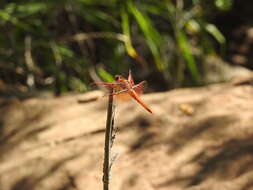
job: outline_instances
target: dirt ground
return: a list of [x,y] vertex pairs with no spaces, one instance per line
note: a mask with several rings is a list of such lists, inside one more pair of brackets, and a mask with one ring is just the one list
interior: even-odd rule
[[[246,190],[253,189],[253,77],[227,83],[212,85],[206,87],[189,89],[178,89],[163,93],[156,93],[143,96],[143,100],[152,108],[154,115],[150,114],[135,102],[125,103],[117,102],[115,124],[118,128],[112,151],[113,155],[117,156],[112,167],[111,182],[110,181],[111,190],[124,190],[128,189],[137,190]],[[103,98],[95,99],[102,96],[100,92],[96,91],[81,95],[71,95],[55,98],[31,98],[21,101],[15,98],[1,100],[0,141],[0,190],[89,190],[102,189],[102,175],[104,135],[107,99]]]

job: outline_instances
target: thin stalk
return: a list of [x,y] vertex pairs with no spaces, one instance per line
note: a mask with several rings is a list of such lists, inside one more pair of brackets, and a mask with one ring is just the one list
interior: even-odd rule
[[112,140],[112,136],[114,121],[114,110],[115,108],[113,102],[113,95],[111,95],[113,92],[113,90],[111,90],[108,101],[107,118],[106,124],[105,139],[104,154],[103,173],[103,190],[109,190],[110,175],[111,161],[111,154],[110,156],[111,150]]

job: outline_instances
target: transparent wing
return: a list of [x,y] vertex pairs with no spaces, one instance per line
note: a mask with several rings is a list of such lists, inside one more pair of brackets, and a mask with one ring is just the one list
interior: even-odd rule
[[100,86],[107,86],[111,88],[116,88],[114,87],[120,86],[121,83],[119,82],[94,82],[95,85]]
[[132,84],[130,85],[134,85],[134,81],[131,73],[131,70],[129,70],[128,81]]
[[[115,81],[116,82],[96,82],[92,84],[96,86],[101,86],[106,88],[108,90],[112,90],[113,88],[114,92],[113,95],[118,99],[120,100],[127,101],[131,100],[133,98],[129,95],[128,90],[129,89],[122,89],[121,85],[124,83]],[[143,81],[137,84],[132,87],[138,96],[140,96],[143,92],[147,85],[146,81]],[[105,96],[110,95],[110,93],[106,93]],[[128,80],[130,79],[129,77]]]
[[[120,91],[119,91],[114,94],[117,99],[124,101],[128,101],[132,99],[133,98],[129,95],[128,90],[129,89],[125,89]],[[146,88],[147,84],[147,82],[145,81],[143,81],[138,84],[133,86],[134,91],[135,91],[138,96],[142,96],[140,95],[142,94],[144,89]]]
[[143,81],[133,86],[133,88],[136,93],[136,94],[140,96],[143,92],[143,91],[147,86],[147,82],[145,81]]
[[122,90],[121,85],[122,87],[122,83],[120,82],[114,81],[116,82],[95,82],[91,84],[92,88],[93,89],[98,88],[96,87],[102,88],[103,91],[107,90],[111,91],[110,90],[114,89],[114,91],[117,91]]

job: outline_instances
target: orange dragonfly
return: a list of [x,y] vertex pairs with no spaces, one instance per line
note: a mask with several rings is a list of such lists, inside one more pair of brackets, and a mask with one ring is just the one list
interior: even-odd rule
[[144,83],[145,85],[145,81],[143,81],[137,84],[134,84],[134,81],[131,74],[131,72],[129,69],[129,74],[128,79],[126,79],[122,76],[120,75],[116,75],[115,77],[116,81],[114,82],[95,82],[96,85],[99,85],[106,86],[108,89],[113,90],[113,93],[109,94],[110,95],[116,96],[124,94],[128,94],[129,96],[133,98],[148,111],[148,112],[153,113],[151,109],[140,99],[140,93],[141,95],[143,88]]

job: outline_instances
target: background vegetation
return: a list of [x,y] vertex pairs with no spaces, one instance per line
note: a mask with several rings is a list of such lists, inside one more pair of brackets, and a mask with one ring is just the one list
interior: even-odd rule
[[226,38],[221,31],[226,29],[226,23],[217,23],[217,17],[228,14],[235,9],[235,0],[216,0],[212,1],[202,0],[192,0],[188,1],[178,0],[165,0],[159,1],[145,0],[36,0],[1,1],[0,20],[0,86],[12,86],[23,91],[34,89],[53,89],[57,94],[71,90],[84,92],[90,89],[90,84],[98,75],[104,80],[111,81],[113,75],[118,73],[127,74],[130,67],[138,81],[146,78],[154,90],[164,90],[184,86],[195,86],[205,84],[204,76],[208,71],[205,66],[209,56],[222,57],[227,56],[226,49],[227,45]]

